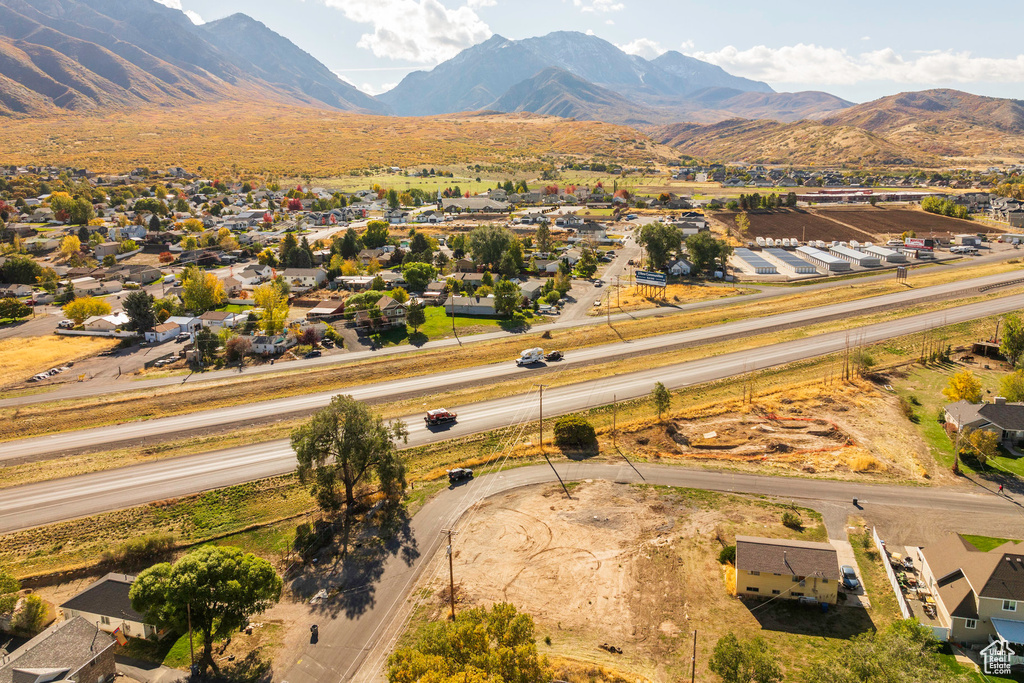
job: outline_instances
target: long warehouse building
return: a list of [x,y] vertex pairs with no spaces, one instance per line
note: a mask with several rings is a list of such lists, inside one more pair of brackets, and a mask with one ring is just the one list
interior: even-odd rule
[[879,267],[881,264],[880,258],[875,255],[862,252],[852,248],[839,245],[835,245],[830,248],[830,253],[835,256],[864,267]]
[[813,265],[790,252],[784,249],[774,248],[766,248],[763,253],[770,259],[777,262],[783,269],[798,275],[809,274],[813,275],[819,273]]
[[775,265],[769,262],[757,254],[746,248],[736,248],[733,253],[733,258],[740,264],[740,268],[746,272],[762,275],[777,274],[777,269]]
[[907,259],[906,255],[900,252],[879,246],[870,246],[865,249],[865,251],[878,257],[887,263],[906,263]]
[[813,264],[831,272],[839,272],[850,271],[852,268],[850,262],[832,255],[824,251],[808,246],[801,246],[795,250]]

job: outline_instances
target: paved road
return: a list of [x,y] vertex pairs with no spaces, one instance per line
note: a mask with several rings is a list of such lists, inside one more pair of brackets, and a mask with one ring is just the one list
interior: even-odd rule
[[[458,520],[473,505],[484,498],[522,486],[555,481],[551,469],[546,466],[530,466],[481,477],[463,486],[445,490],[424,506],[411,522],[412,543],[418,554],[411,563],[396,554],[387,559],[382,576],[374,585],[369,607],[349,618],[330,607],[310,617],[319,623],[320,643],[308,646],[280,679],[293,683],[320,683],[324,681],[379,680],[379,671],[391,642],[389,638],[380,639],[400,625],[407,598],[414,583],[443,543],[442,529],[458,526]],[[889,505],[926,510],[940,509],[969,515],[989,513],[1016,514],[1020,505],[995,495],[958,492],[942,489],[902,487],[753,475],[641,464],[634,469],[626,464],[561,463],[555,466],[560,476],[567,481],[593,479],[687,487],[721,491],[772,495],[785,499],[829,504],[845,514],[869,514],[872,508]],[[851,498],[858,497],[863,510],[854,509]],[[1018,536],[1024,529],[1024,523],[1018,525]]]
[[[83,445],[96,446],[278,416],[323,407],[334,395],[346,393],[365,401],[392,399],[400,396],[435,392],[438,387],[454,388],[470,384],[489,383],[524,376],[532,371],[507,362],[428,375],[248,404],[209,411],[30,438],[3,443],[0,463],[78,448]],[[561,368],[620,358],[796,326],[937,297],[950,298],[976,290],[978,286],[1006,281],[1007,273],[962,283],[954,283],[781,314],[744,320],[699,329],[567,351],[566,359],[556,365]],[[774,346],[643,373],[623,375],[601,383],[624,398],[649,392],[648,376],[672,378],[678,372],[693,378],[694,368],[709,361],[721,369],[706,372],[716,375],[698,381],[706,380],[841,350],[850,334],[862,335],[853,340],[866,343],[946,324],[1014,310],[1021,304],[1020,296],[995,299],[982,303],[862,328],[862,332],[817,336],[785,346],[786,352],[768,353]],[[495,425],[482,425],[464,420],[473,430],[490,429]],[[587,405],[611,402],[611,394],[605,390],[601,399]],[[533,370],[540,378],[546,376]]]
[[[247,376],[269,373],[291,372],[358,361],[366,358],[414,352],[418,350],[408,346],[397,346],[369,351],[328,355],[319,358],[298,360],[275,366],[265,364],[247,368],[240,374],[237,369],[206,372],[187,376],[175,376],[146,380],[121,379],[117,381],[100,381],[66,384],[45,394],[0,399],[0,407],[18,406],[70,398],[77,398],[176,385],[234,378],[243,374]],[[612,322],[645,317],[656,317],[710,308],[724,308],[777,297],[851,285],[857,285],[893,278],[892,270],[888,270],[850,280],[825,280],[797,286],[770,286],[759,290],[746,286],[751,293],[731,299],[710,300],[676,306],[667,306],[635,312],[614,314],[610,318]],[[428,342],[419,349],[435,349],[455,347],[462,344],[508,337],[513,333],[501,331],[463,337],[459,340],[451,338]],[[935,272],[934,268],[958,269],[1005,260],[1020,254],[1010,249],[1008,253],[996,252],[958,263],[938,265],[922,272],[928,273]],[[546,330],[557,330],[605,324],[606,318],[586,316],[585,319],[564,319],[542,327]],[[596,298],[594,292],[602,291],[583,281],[577,281],[576,287],[590,286],[590,305]],[[588,299],[581,289],[579,301],[584,302]],[[1000,277],[1010,280],[1015,277],[1011,272]],[[966,287],[978,278],[960,283]],[[917,271],[911,271],[911,282]]]
[[[293,471],[295,460],[287,440],[277,441],[182,457],[108,471],[6,489],[0,499],[0,533],[240,483]],[[838,351],[847,347],[848,333],[837,332],[655,369],[610,377],[546,390],[544,394],[544,415],[554,415],[611,403],[613,396],[620,400],[647,395],[657,380],[674,389]],[[539,406],[534,393],[457,407],[461,420],[449,429],[427,430],[419,415],[408,416],[410,447],[536,419]],[[860,328],[848,337],[854,343],[869,343],[983,315],[975,306],[948,310]],[[1024,307],[1024,294],[993,301],[1002,312]],[[150,422],[125,426],[144,430]],[[436,383],[435,377],[421,380]]]

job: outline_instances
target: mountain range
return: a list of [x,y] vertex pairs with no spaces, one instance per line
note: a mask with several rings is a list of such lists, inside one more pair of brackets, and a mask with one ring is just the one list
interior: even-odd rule
[[495,35],[429,70],[410,73],[393,89],[374,98],[360,91],[290,41],[247,15],[239,14],[196,26],[183,13],[151,0],[0,0],[0,116],[12,119],[86,111],[126,111],[143,107],[177,107],[213,103],[243,106],[262,103],[387,116],[443,116],[462,112],[525,113],[628,125],[684,153],[705,158],[805,164],[938,164],[953,158],[957,162],[1024,158],[1024,102],[945,90],[904,93],[857,105],[825,92],[776,93],[768,84],[731,75],[719,67],[671,50],[651,60],[630,54],[597,36],[565,31],[517,41]]

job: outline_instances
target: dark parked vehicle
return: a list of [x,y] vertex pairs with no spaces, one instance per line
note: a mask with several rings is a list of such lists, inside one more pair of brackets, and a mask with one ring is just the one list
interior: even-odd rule
[[860,582],[853,567],[848,565],[841,566],[842,584],[845,589],[853,591],[860,588]]
[[313,358],[320,357],[323,353],[319,350],[312,350],[304,355],[304,358]]
[[464,480],[473,478],[473,470],[469,468],[457,468],[447,471],[450,483],[455,483]]
[[545,355],[545,360],[550,361],[556,361],[560,360],[564,358],[563,352],[555,350],[550,352]]

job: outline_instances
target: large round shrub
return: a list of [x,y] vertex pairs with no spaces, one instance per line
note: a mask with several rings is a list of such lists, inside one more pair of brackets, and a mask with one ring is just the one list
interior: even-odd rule
[[559,418],[556,422],[554,428],[555,445],[561,448],[578,449],[585,449],[596,445],[596,433],[594,427],[584,418],[577,416],[570,415]]

